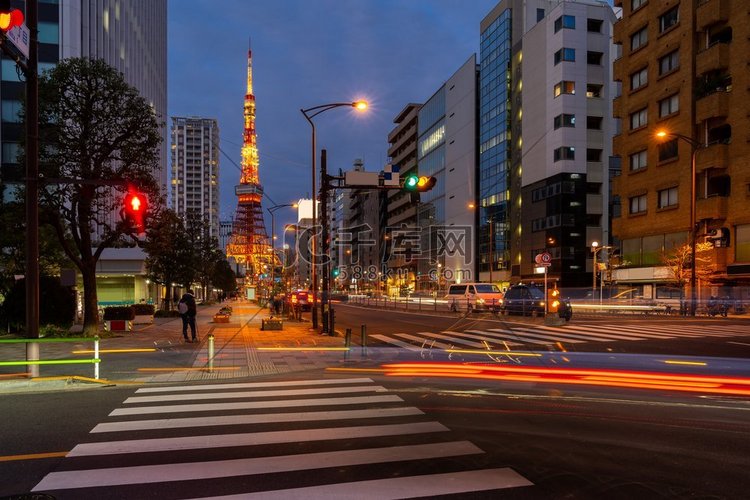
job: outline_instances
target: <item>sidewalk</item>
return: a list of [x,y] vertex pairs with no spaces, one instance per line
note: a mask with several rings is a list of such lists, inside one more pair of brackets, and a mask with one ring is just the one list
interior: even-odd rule
[[[114,337],[100,339],[101,377],[117,373],[101,383],[162,383],[224,379],[268,375],[323,368],[343,361],[345,354],[343,350],[344,338],[321,335],[312,330],[309,321],[285,320],[281,331],[261,331],[261,320],[269,317],[269,311],[247,301],[230,302],[199,307],[196,321],[199,343],[184,343],[180,318],[155,318],[154,323],[147,325],[135,325],[132,332],[116,332]],[[39,379],[31,379],[11,372],[24,371],[25,365],[16,369],[0,368],[0,393],[30,390],[53,390],[71,383],[70,377],[76,376],[78,381],[92,382],[93,366],[89,365],[69,365],[41,366]],[[44,344],[40,350],[42,359],[70,359],[73,349],[93,349],[93,340],[84,342]],[[0,349],[0,360],[25,359],[25,346],[21,344],[1,344]],[[151,349],[154,353],[137,357],[138,368],[132,367],[134,355],[126,353],[109,354],[105,351],[117,349]],[[227,305],[234,309],[229,323],[213,323],[213,316],[220,308]],[[209,363],[209,335],[213,335],[213,364]]]

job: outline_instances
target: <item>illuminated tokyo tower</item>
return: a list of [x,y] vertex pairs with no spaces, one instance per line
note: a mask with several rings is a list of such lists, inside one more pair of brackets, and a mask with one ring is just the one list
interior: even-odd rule
[[238,204],[230,241],[227,247],[227,256],[235,258],[237,262],[245,265],[247,272],[247,280],[251,283],[257,282],[260,275],[264,273],[266,266],[272,263],[271,247],[265,227],[261,203],[263,192],[259,179],[259,162],[255,126],[255,100],[252,83],[252,52],[249,48],[247,63],[247,90],[244,101],[244,121],[243,144],[241,152],[241,173],[240,184],[235,186],[235,193],[238,199]]

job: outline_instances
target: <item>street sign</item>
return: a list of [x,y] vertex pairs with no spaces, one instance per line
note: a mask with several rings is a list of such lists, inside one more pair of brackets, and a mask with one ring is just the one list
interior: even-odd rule
[[535,257],[535,263],[541,266],[550,266],[552,258],[551,254],[547,252],[543,252],[544,253],[537,254]]
[[551,263],[549,262],[541,262],[536,264],[540,267],[550,267],[551,265]]
[[24,24],[13,28],[6,33],[8,39],[24,56],[27,60],[29,57],[30,33],[28,27]]
[[390,186],[399,187],[400,183],[400,173],[399,175],[400,167],[397,165],[388,164],[384,166],[383,177],[383,186]]

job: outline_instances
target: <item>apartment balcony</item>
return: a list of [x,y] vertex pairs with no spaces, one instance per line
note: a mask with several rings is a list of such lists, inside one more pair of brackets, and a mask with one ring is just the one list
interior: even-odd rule
[[705,31],[706,28],[717,23],[724,23],[728,21],[730,17],[730,0],[707,0],[697,7],[696,16],[696,27],[697,31]]
[[698,221],[706,219],[719,220],[723,220],[727,218],[728,210],[728,197],[720,196],[711,196],[707,198],[698,198],[696,206],[696,218]]
[[619,96],[613,99],[612,103],[612,113],[613,117],[622,118],[623,118],[622,111],[622,98],[623,97]]
[[701,75],[713,71],[729,68],[730,56],[730,45],[726,43],[715,43],[714,45],[700,52],[696,56],[696,75]]
[[613,79],[617,81],[622,81],[626,76],[624,73],[623,57],[619,57],[613,61]]
[[625,36],[624,30],[626,27],[626,23],[621,19],[613,23],[613,43],[623,43],[625,40],[624,36]]
[[725,144],[713,144],[698,151],[696,159],[696,172],[700,173],[707,169],[726,169],[729,165],[729,145]]
[[695,123],[700,124],[706,120],[713,118],[727,117],[729,113],[730,99],[732,93],[724,91],[716,91],[701,98],[696,101]]

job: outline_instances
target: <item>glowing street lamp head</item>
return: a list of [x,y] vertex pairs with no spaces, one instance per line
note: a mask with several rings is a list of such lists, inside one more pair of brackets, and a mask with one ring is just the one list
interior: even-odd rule
[[357,110],[364,111],[368,108],[368,104],[367,101],[363,100],[359,100],[352,103],[352,106],[356,108]]
[[660,139],[663,139],[672,134],[670,134],[664,130],[658,130],[660,131],[656,132],[655,136]]

